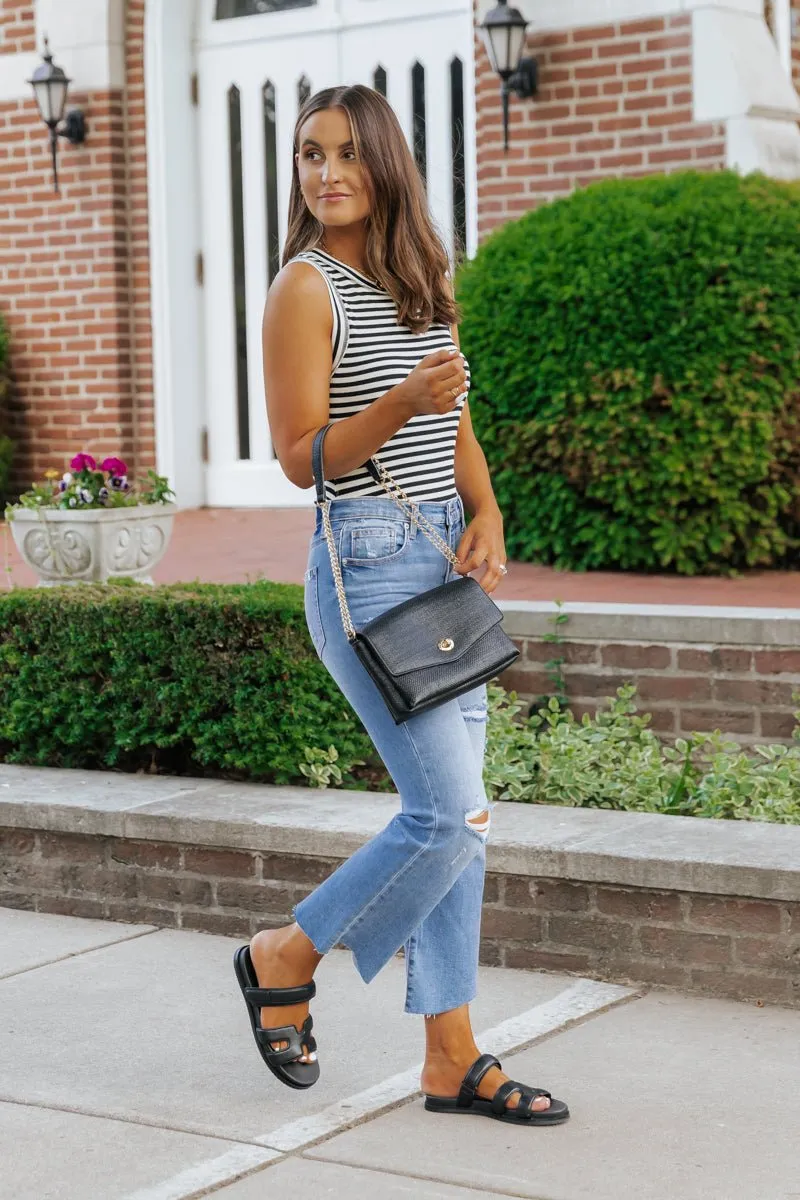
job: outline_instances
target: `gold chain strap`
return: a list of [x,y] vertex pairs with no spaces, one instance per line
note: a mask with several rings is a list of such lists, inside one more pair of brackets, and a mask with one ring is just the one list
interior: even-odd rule
[[429,540],[455,568],[459,565],[459,560],[448,544],[441,537],[438,532],[428,521],[418,507],[401,486],[389,473],[383,464],[378,460],[373,458],[381,477],[381,482],[388,494],[411,519],[418,524]]
[[356,631],[349,611],[339,562],[336,551],[330,519],[330,500],[326,499],[323,505],[318,505],[321,509],[325,535],[328,546],[331,564],[342,621],[348,641],[353,642],[356,637]]
[[[380,475],[380,481],[389,496],[412,522],[417,524],[428,539],[454,567],[459,566],[459,560],[450,547],[422,513],[417,505],[377,459],[373,458]],[[322,505],[318,505],[321,510],[325,536],[328,547],[335,586],[343,625],[348,641],[353,642],[356,637],[356,631],[352,621],[347,600],[330,519],[330,500],[326,498]]]

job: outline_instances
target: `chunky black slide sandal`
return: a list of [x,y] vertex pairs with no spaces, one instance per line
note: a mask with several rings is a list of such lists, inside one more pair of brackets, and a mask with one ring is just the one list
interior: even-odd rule
[[[317,1045],[311,1033],[313,1021],[309,1015],[300,1031],[294,1026],[262,1029],[260,1013],[261,1007],[285,1007],[311,1000],[317,994],[314,981],[297,987],[264,989],[259,986],[248,946],[242,946],[234,953],[234,970],[247,1005],[252,1029],[261,1056],[273,1075],[289,1087],[303,1089],[313,1086],[320,1077],[319,1062],[306,1063],[298,1061],[304,1054],[304,1045],[310,1053],[316,1051]],[[274,1049],[273,1044],[288,1042],[287,1048]]]
[[[425,1095],[425,1109],[434,1112],[480,1115],[509,1123],[535,1125],[553,1125],[562,1123],[570,1117],[568,1106],[560,1100],[553,1100],[550,1093],[542,1089],[530,1087],[510,1080],[501,1085],[490,1101],[477,1096],[476,1089],[487,1072],[493,1067],[500,1067],[500,1062],[492,1055],[484,1054],[471,1066],[464,1079],[457,1099]],[[551,1100],[550,1107],[541,1111],[532,1109],[533,1101],[541,1095]],[[520,1096],[519,1104],[513,1108],[507,1108],[507,1101],[517,1092]]]

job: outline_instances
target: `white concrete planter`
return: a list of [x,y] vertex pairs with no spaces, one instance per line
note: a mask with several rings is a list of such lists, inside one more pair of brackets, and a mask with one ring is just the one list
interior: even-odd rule
[[110,509],[17,509],[9,513],[9,526],[22,558],[39,576],[38,586],[53,586],[57,584],[105,581],[112,577],[127,576],[149,584],[153,583],[150,572],[163,556],[170,538],[177,505],[173,503],[154,503]]

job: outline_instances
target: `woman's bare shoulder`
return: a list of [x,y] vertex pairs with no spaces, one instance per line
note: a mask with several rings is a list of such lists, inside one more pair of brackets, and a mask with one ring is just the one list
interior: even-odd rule
[[302,316],[304,320],[320,320],[329,326],[331,322],[330,300],[326,283],[319,270],[310,263],[292,260],[281,269],[269,289],[265,311],[265,319],[271,316],[279,315],[283,317]]

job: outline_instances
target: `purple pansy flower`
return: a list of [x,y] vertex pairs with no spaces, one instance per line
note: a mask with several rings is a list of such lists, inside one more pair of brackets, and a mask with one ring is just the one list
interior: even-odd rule
[[117,457],[107,457],[101,464],[101,470],[109,472],[112,476],[125,476],[127,473],[127,467],[124,461]]
[[92,470],[96,470],[96,461],[91,455],[81,452],[71,460],[70,465],[73,470],[80,471],[87,469]]
[[128,490],[129,484],[128,486],[126,475],[122,474],[123,475],[111,475],[109,478],[109,483],[112,489],[123,491]]

